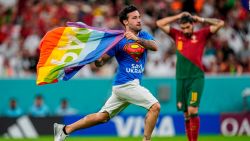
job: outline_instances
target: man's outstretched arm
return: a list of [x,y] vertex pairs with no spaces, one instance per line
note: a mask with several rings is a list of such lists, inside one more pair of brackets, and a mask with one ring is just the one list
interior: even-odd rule
[[182,12],[182,13],[172,16],[163,18],[159,20],[156,21],[156,25],[162,30],[166,33],[168,33],[166,34],[170,33],[170,25],[171,23],[176,21],[183,17],[184,16],[191,16],[191,14],[187,12]]

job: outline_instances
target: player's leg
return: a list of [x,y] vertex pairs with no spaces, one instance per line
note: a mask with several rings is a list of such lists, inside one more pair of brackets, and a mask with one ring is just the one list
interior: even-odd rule
[[190,125],[190,141],[197,141],[198,139],[199,133],[200,123],[200,119],[198,113],[198,107],[194,107],[190,106],[188,108],[190,118],[189,123],[190,121],[189,125],[190,123],[189,127]]
[[67,136],[71,133],[75,131],[80,129],[84,129],[96,125],[107,122],[109,119],[109,114],[108,112],[104,112],[102,113],[98,113],[90,114],[79,120],[69,125],[64,125],[55,123],[54,126],[54,133],[55,135],[54,140],[57,141],[64,141]]
[[84,129],[90,127],[103,123],[107,122],[109,119],[109,113],[107,112],[104,112],[100,113],[96,113],[90,114],[75,122],[69,125],[65,126],[65,133],[68,134],[69,134],[75,131],[80,129]]
[[196,78],[192,80],[190,80],[191,84],[190,88],[188,104],[188,113],[190,117],[190,127],[191,137],[191,141],[197,141],[198,139],[200,124],[200,120],[198,112],[198,108],[200,103],[200,100],[202,95],[204,84],[204,78]]
[[123,100],[122,100],[112,93],[111,97],[110,97],[102,108],[98,113],[90,114],[79,120],[69,125],[63,125],[55,124],[54,126],[55,134],[55,138],[54,136],[55,141],[63,141],[67,136],[69,134],[75,131],[80,129],[84,129],[90,127],[106,122],[115,115],[121,111],[129,105],[130,104]]
[[111,118],[128,106],[128,103],[123,100],[122,100],[116,96],[117,95],[113,93],[102,108],[98,113],[91,114],[86,116],[78,121],[72,124],[66,126],[65,131],[66,129],[66,133],[71,133],[76,130],[81,129],[83,129],[94,126],[95,125],[106,122]]
[[117,89],[117,95],[122,98],[127,100],[129,103],[134,104],[145,108],[149,111],[148,112],[145,119],[144,136],[144,141],[150,141],[153,130],[157,121],[158,116],[160,111],[160,105],[157,99],[145,88],[139,85],[139,82],[135,80],[136,81],[133,81],[125,87],[120,87],[122,88]]
[[160,110],[160,105],[157,101],[157,103],[153,104],[150,109],[149,109],[145,118],[144,136],[144,137],[143,141],[149,141],[151,140],[151,136],[154,128],[156,124],[159,114]]
[[190,126],[190,117],[188,113],[189,112],[184,112],[185,128],[186,135],[188,139],[188,141],[191,141],[191,137]]
[[75,131],[80,129],[84,129],[101,123],[107,122],[109,119],[109,114],[108,112],[105,112],[101,113],[96,113],[88,115],[81,119],[69,125],[64,125],[55,123],[54,126],[54,141],[64,141],[67,136],[71,133]]
[[184,79],[177,79],[176,82],[176,89],[177,87],[176,91],[177,109],[178,111],[182,111],[184,113],[184,117],[185,123],[184,122],[186,135],[189,141],[190,141],[191,137],[190,128],[190,119],[189,115],[187,111],[188,111],[187,106],[188,96],[188,92],[186,86],[186,80]]
[[183,113],[187,112],[187,102],[186,102],[188,98],[188,91],[186,90],[185,83],[186,80],[184,79],[177,79],[176,82],[176,96],[177,110],[180,111],[185,112]]

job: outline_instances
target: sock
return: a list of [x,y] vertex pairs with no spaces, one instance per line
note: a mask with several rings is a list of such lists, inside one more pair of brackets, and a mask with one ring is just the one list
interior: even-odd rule
[[199,114],[194,114],[190,115],[190,127],[191,141],[197,141],[198,139],[200,124],[200,119],[198,115]]
[[151,141],[151,139],[147,139],[146,136],[144,136],[143,141]]
[[191,137],[190,126],[190,119],[185,119],[185,131],[188,138],[188,141],[191,141]]
[[66,124],[63,128],[63,131],[65,135],[68,135],[65,128],[66,128]]

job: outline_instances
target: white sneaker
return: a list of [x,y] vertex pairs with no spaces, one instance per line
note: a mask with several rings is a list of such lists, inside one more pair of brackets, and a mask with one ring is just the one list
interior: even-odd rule
[[63,131],[63,127],[66,125],[54,123],[54,141],[65,141],[65,138],[69,135],[66,135]]

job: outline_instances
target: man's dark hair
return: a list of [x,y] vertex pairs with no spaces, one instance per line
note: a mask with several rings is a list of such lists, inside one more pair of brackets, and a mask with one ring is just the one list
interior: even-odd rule
[[38,94],[39,95],[36,95],[35,99],[43,99],[42,95]]
[[179,24],[191,23],[191,25],[194,21],[194,19],[190,16],[182,16],[179,22],[181,23]]
[[16,102],[17,101],[16,98],[12,97],[8,100],[11,102],[15,101]]
[[135,6],[131,5],[127,6],[119,13],[119,20],[124,26],[123,20],[127,20],[128,18],[127,14],[132,12],[138,10]]

